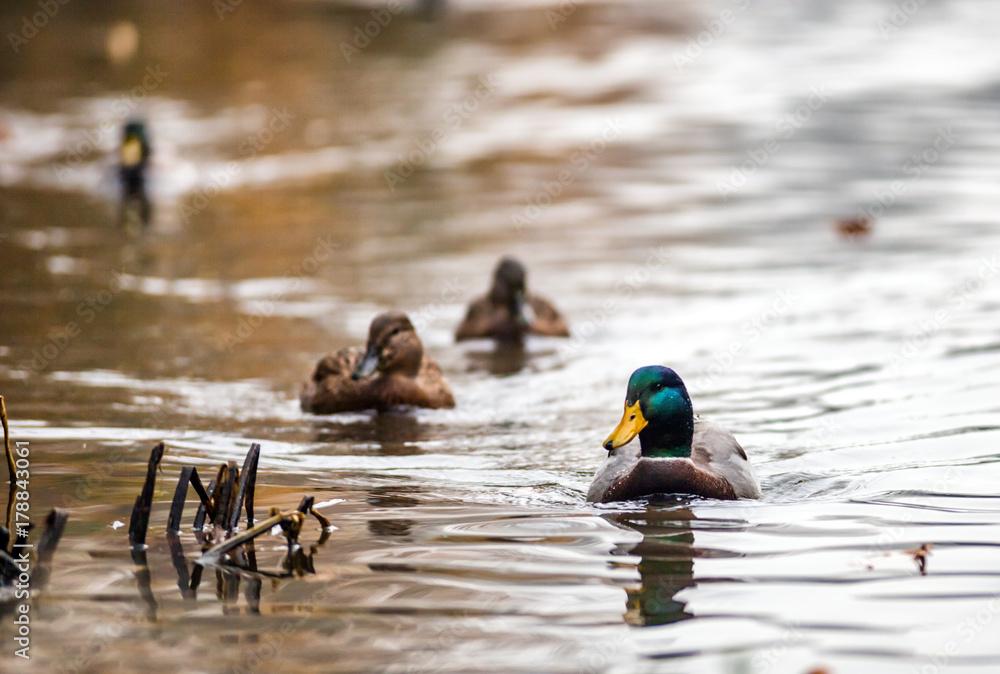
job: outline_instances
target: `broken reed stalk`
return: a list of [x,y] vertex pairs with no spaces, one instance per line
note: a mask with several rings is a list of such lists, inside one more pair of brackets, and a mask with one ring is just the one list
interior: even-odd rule
[[9,533],[13,528],[14,524],[13,520],[14,514],[14,502],[16,487],[16,481],[15,479],[16,471],[14,459],[10,445],[8,422],[7,417],[4,397],[0,395],[0,421],[2,423],[4,438],[5,454],[9,472],[9,486],[5,522],[7,534],[7,540],[3,541],[2,550],[6,551],[13,550],[8,545],[10,542]]
[[10,446],[8,422],[4,397],[0,395],[0,421],[2,424],[4,436],[5,454],[11,483],[15,482],[15,475],[16,471],[14,459]]
[[69,516],[65,510],[58,509],[54,509],[46,516],[46,526],[38,545],[37,553],[38,555],[37,562],[40,566],[50,564],[62,535]]
[[20,573],[20,569],[14,559],[4,550],[0,548],[0,586],[6,585],[14,582]]
[[[246,457],[241,472],[234,461],[220,465],[215,478],[205,490],[196,468],[188,466],[181,469],[168,517],[166,533],[173,563],[178,574],[178,585],[185,597],[194,597],[205,566],[221,566],[222,556],[245,544],[247,549],[234,555],[235,567],[250,571],[251,575],[280,578],[286,575],[257,570],[252,541],[258,536],[271,531],[274,526],[280,526],[288,544],[290,556],[295,548],[302,555],[298,540],[306,516],[311,513],[321,524],[323,533],[318,544],[325,543],[331,527],[329,520],[315,510],[313,496],[304,497],[296,510],[281,512],[272,507],[270,517],[254,526],[253,503],[261,445],[253,443]],[[152,600],[144,547],[152,503],[156,472],[164,452],[164,446],[161,442],[152,450],[143,489],[135,504],[129,530],[133,558],[139,568],[140,592],[155,614],[156,604]],[[249,529],[242,533],[231,537],[206,550],[196,561],[189,576],[179,535],[189,485],[193,486],[199,497],[200,503],[194,519],[194,531],[201,544],[237,530],[241,510],[245,504]],[[207,535],[204,531],[207,517],[216,530]],[[296,570],[312,570],[310,557],[305,568],[296,563]],[[224,593],[237,592],[238,586],[224,586]],[[259,602],[259,585],[255,595]]]
[[215,499],[215,516],[212,521],[213,526],[221,530],[228,530],[228,524],[237,493],[238,469],[234,461],[229,461],[228,464],[221,464],[216,479],[217,485]]
[[53,509],[47,516],[45,522],[45,529],[38,544],[37,553],[37,565],[32,575],[31,582],[33,589],[42,589],[46,586],[51,573],[52,560],[69,516],[65,510]]
[[214,511],[213,498],[216,491],[216,482],[214,479],[210,481],[201,504],[196,512],[193,524],[193,528],[196,532],[203,530],[206,517],[210,518],[214,518]]
[[192,468],[190,480],[191,485],[195,490],[198,495],[203,507],[208,508],[214,515],[214,508],[209,492],[214,489],[214,483],[210,483],[209,487],[207,491],[202,482],[196,468]]
[[[68,519],[68,513],[60,509],[53,509],[47,516],[45,522],[45,529],[37,546],[37,561],[31,574],[30,585],[33,590],[44,589],[50,576],[52,560]],[[8,555],[6,551],[0,549],[0,585],[13,583],[22,572],[15,559]]]
[[192,474],[197,470],[192,466],[185,466],[181,468],[180,476],[175,491],[168,517],[167,530],[168,533],[175,533],[180,531],[180,525],[189,484],[191,483]]
[[313,496],[304,496],[298,507],[298,511],[304,514],[311,514],[319,521],[321,528],[321,535],[316,544],[321,545],[326,542],[330,535],[332,524],[325,516],[320,513],[313,507],[315,500]]
[[231,532],[237,529],[241,510],[245,500],[247,512],[247,527],[251,528],[253,524],[253,500],[257,469],[261,448],[258,443],[253,443],[250,448],[245,459],[240,477],[235,503],[228,524],[228,528]]
[[222,542],[208,550],[195,563],[199,565],[217,565],[222,555],[244,543],[253,539],[262,534],[270,531],[274,526],[289,524],[297,515],[299,519],[303,515],[296,510],[283,513],[276,513],[247,530]]
[[133,508],[129,529],[129,541],[133,547],[145,545],[146,537],[154,492],[156,471],[163,456],[165,449],[164,443],[161,442],[154,447],[151,453],[147,468],[146,479],[141,493],[137,498]]

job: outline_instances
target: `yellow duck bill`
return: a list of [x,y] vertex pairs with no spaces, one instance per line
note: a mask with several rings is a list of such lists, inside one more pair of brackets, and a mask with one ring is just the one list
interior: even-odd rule
[[644,417],[641,410],[639,401],[637,401],[631,406],[626,405],[623,417],[619,424],[604,443],[604,448],[609,451],[622,446],[630,442],[640,432],[645,428],[648,422]]

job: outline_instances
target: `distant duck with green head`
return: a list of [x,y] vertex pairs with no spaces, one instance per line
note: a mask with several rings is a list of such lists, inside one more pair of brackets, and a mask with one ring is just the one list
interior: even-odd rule
[[132,119],[123,127],[122,142],[119,153],[119,168],[124,197],[145,197],[146,172],[150,156],[150,147],[146,124],[140,120]]
[[134,119],[126,123],[123,129],[122,142],[119,151],[119,177],[122,191],[119,215],[120,224],[130,220],[130,214],[137,211],[137,217],[143,226],[148,225],[151,218],[151,206],[146,187],[147,169],[149,164],[151,151],[146,125],[143,121]]
[[[587,495],[588,502],[607,502],[629,500],[656,494],[687,494],[718,499],[761,498],[761,490],[756,474],[743,449],[731,433],[714,422],[694,418],[692,405],[684,383],[672,369],[660,366],[648,366],[637,369],[629,379],[623,419],[603,444],[609,455],[596,473]],[[627,444],[639,435],[639,448]]]

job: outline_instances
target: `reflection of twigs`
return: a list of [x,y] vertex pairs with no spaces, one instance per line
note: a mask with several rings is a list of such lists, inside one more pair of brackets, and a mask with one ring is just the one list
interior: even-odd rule
[[136,567],[135,571],[137,584],[140,595],[147,606],[147,617],[151,620],[156,620],[157,605],[151,585],[151,571],[148,564],[146,547],[136,546],[134,544],[129,552]]

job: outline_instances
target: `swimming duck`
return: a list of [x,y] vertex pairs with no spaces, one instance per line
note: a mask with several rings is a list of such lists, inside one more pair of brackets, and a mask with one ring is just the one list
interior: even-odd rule
[[145,189],[145,174],[150,155],[150,147],[145,123],[140,120],[131,120],[123,127],[122,142],[119,153],[119,168],[124,197],[144,198],[146,194]]
[[456,341],[480,338],[492,338],[502,342],[522,342],[526,334],[568,337],[569,331],[564,319],[549,301],[526,291],[525,269],[519,261],[511,257],[503,257],[495,269],[493,283],[488,294],[472,302],[469,306],[465,317],[456,332]]
[[[691,402],[683,381],[672,369],[660,366],[648,366],[637,369],[629,379],[623,419],[603,444],[609,455],[596,473],[587,495],[588,502],[603,502],[627,500],[655,494],[688,494],[717,499],[761,498],[761,490],[754,470],[743,449],[731,433],[714,422],[694,418]],[[627,444],[639,435],[639,448]]]
[[423,353],[422,344],[406,314],[395,310],[376,315],[371,324],[366,348],[350,347],[328,355],[319,361],[310,381],[304,386],[300,398],[302,411],[324,414],[372,409],[382,412],[393,406],[404,405],[431,408],[452,408],[455,404],[449,385],[437,363]]
[[871,233],[873,223],[871,218],[865,215],[856,215],[856,216],[841,218],[835,221],[834,226],[838,234],[847,239],[853,240],[866,237]]

